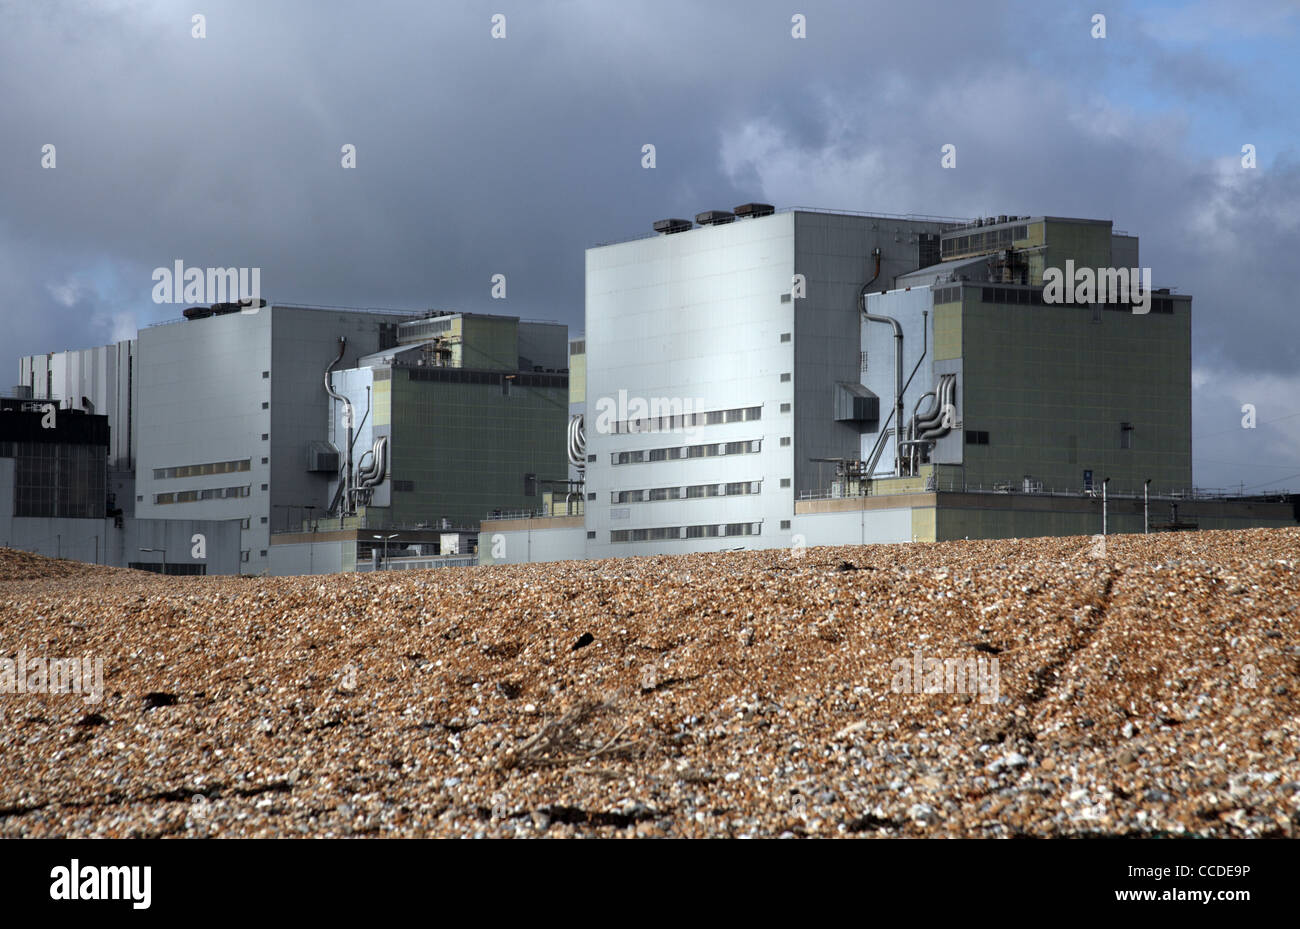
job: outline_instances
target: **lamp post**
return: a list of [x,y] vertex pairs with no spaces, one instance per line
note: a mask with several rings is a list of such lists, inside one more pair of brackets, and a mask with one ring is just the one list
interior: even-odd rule
[[389,540],[397,538],[398,534],[394,533],[386,536],[382,535],[373,535],[372,538],[383,541],[383,558],[384,568],[386,571],[387,563],[387,545]]
[[153,548],[140,548],[139,551],[145,553],[162,553],[162,558],[160,573],[165,575],[166,571],[166,547],[157,549]]
[[314,574],[314,536],[317,528],[314,519],[314,505],[307,505],[305,508],[307,512],[307,520],[312,533],[312,538],[309,542],[309,574]]
[[1149,477],[1144,483],[1144,534],[1149,534],[1149,500],[1148,493],[1151,480]]
[[1106,476],[1103,480],[1103,538],[1107,533],[1107,486],[1110,478]]

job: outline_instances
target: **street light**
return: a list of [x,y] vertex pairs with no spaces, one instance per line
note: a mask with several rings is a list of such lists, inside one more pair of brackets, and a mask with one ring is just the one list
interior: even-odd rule
[[1106,477],[1103,481],[1103,537],[1105,537],[1107,533],[1107,486],[1110,478]]
[[387,544],[389,540],[397,538],[398,534],[394,533],[386,536],[380,535],[373,535],[372,538],[383,541],[383,561],[386,570],[387,560]]
[[139,551],[143,553],[162,553],[162,560],[160,573],[165,575],[166,571],[166,547],[157,549],[151,548],[140,548]]
[[1147,478],[1144,484],[1144,534],[1149,534],[1149,517],[1148,494],[1149,486],[1151,482],[1151,478]]

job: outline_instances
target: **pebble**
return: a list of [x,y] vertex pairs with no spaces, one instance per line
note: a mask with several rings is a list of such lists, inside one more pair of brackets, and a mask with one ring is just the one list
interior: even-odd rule
[[[1295,837],[1300,770],[1294,739],[1300,627],[1299,529],[1109,536],[1105,560],[1088,557],[1090,537],[1013,540],[744,552],[300,578],[171,577],[57,561],[0,548],[0,656],[103,657],[105,700],[91,707],[78,695],[6,695],[0,758],[0,837],[377,835],[382,836],[1039,836],[1154,835]],[[927,694],[909,676],[921,659],[998,661],[996,690],[948,686]]]

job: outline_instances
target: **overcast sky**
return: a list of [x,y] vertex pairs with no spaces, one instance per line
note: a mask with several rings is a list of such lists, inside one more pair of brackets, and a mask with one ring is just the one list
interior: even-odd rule
[[[631,0],[466,2],[0,0],[0,276],[8,384],[16,381],[18,355],[107,343],[180,311],[151,301],[154,267],[259,266],[264,296],[277,302],[501,312],[582,326],[584,248],[649,232],[652,220],[757,200],[788,206],[959,216],[1042,214],[1103,218],[1140,237],[1142,264],[1152,268],[1155,285],[1193,294],[1195,483],[1204,487],[1300,487],[1300,306],[1295,278],[1300,242],[1299,4],[1291,0],[1239,2],[829,2],[825,0]],[[507,301],[490,301],[491,277],[507,275]],[[1258,429],[1241,428],[1244,403],[1256,404]],[[940,148],[957,146],[957,168],[940,168]],[[340,167],[342,145],[356,145],[356,170]],[[656,169],[641,168],[643,144],[656,145]],[[505,14],[505,39],[492,38],[492,14]],[[792,38],[794,14],[806,16],[806,39]],[[1093,14],[1105,14],[1106,38],[1093,38]],[[44,145],[55,145],[56,168],[41,168]],[[1244,144],[1255,145],[1257,167],[1242,167]],[[193,14],[205,16],[206,38],[193,38]]]

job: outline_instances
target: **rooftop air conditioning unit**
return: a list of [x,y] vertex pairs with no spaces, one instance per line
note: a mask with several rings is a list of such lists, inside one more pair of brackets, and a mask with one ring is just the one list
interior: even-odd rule
[[734,214],[728,211],[718,210],[710,210],[696,214],[695,218],[695,222],[702,226],[713,225],[720,225],[732,222],[736,219]]
[[757,218],[770,215],[775,212],[775,207],[769,204],[757,203],[747,203],[736,207],[733,212],[737,217],[752,218]]
[[670,218],[657,221],[653,224],[654,231],[665,235],[678,233],[691,229],[693,225],[691,221],[678,218]]

